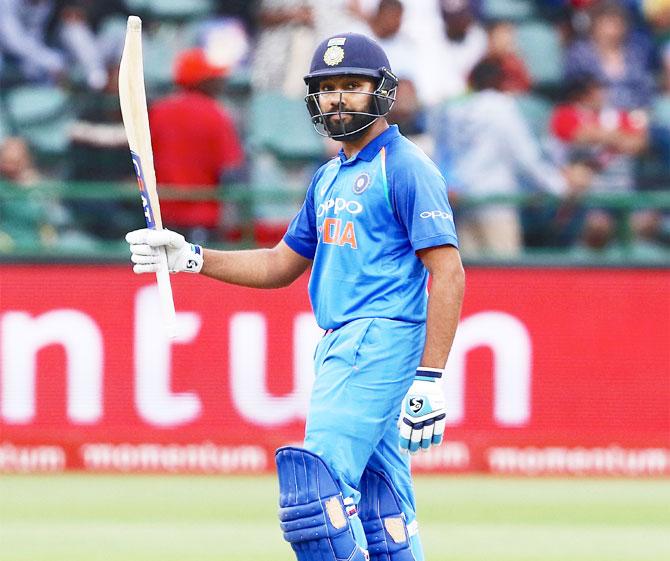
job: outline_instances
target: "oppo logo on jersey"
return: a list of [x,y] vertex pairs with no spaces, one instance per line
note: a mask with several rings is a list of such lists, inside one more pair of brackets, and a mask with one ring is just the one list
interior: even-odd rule
[[444,211],[438,210],[434,210],[432,211],[425,211],[420,213],[420,217],[425,219],[426,218],[430,218],[435,219],[439,218],[446,219],[453,221],[453,216],[449,213]]
[[330,199],[318,206],[316,216],[319,217],[323,216],[328,210],[333,209],[335,215],[341,212],[345,211],[351,214],[357,214],[363,211],[363,207],[358,201],[348,201],[339,197],[334,199]]

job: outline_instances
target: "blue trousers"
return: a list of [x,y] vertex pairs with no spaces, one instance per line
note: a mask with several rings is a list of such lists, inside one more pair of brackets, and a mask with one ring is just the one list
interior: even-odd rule
[[[345,499],[351,497],[356,505],[361,497],[358,486],[363,472],[368,465],[375,470],[384,472],[392,481],[401,501],[403,511],[410,530],[413,554],[418,561],[424,558],[418,535],[411,530],[415,526],[416,512],[409,457],[399,451],[397,422],[401,403],[411,384],[422,353],[425,336],[425,325],[378,318],[355,320],[324,336],[317,347],[315,355],[315,380],[308,412],[304,447],[320,456],[334,472]],[[362,547],[367,546],[360,520],[354,517],[352,523],[357,540]]]

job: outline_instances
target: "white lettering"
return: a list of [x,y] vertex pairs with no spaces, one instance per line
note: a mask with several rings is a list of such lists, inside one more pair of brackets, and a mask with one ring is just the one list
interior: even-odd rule
[[3,442],[0,446],[0,473],[15,472],[23,473],[38,472],[58,472],[63,471],[66,467],[66,454],[64,449],[59,446],[49,446],[45,445],[31,446],[16,446],[10,443]]
[[187,423],[196,419],[201,411],[201,401],[195,392],[172,393],[170,389],[171,365],[171,344],[187,344],[194,340],[200,330],[200,316],[191,312],[177,312],[177,337],[171,342],[155,318],[160,317],[160,304],[157,287],[153,285],[143,288],[138,291],[135,302],[135,372],[136,376],[135,401],[140,416],[149,423],[161,426],[173,426]]
[[598,475],[622,475],[629,476],[652,475],[665,475],[670,472],[670,448],[627,449],[614,445],[598,448],[569,447],[548,447],[544,448],[528,447],[491,447],[487,453],[487,459],[490,470],[494,473],[520,474],[533,476],[544,474]]
[[68,418],[75,423],[95,423],[102,417],[103,346],[102,335],[98,326],[88,315],[76,310],[55,310],[34,318],[23,312],[7,312],[2,319],[0,333],[0,357],[2,364],[2,372],[0,376],[0,417],[9,423],[29,423],[34,419],[35,411],[37,355],[40,350],[51,345],[61,345],[66,353],[67,412]]
[[157,472],[179,472],[234,473],[263,472],[267,467],[268,460],[266,451],[262,447],[249,445],[239,446],[222,446],[209,442],[182,445],[178,444],[160,444],[152,443],[130,444],[92,443],[83,445],[80,450],[84,468],[91,471],[105,471],[114,470],[126,472],[132,471]]
[[302,313],[295,318],[293,327],[294,389],[288,395],[279,397],[270,394],[267,389],[267,369],[266,350],[267,328],[264,316],[257,313],[237,313],[230,320],[230,353],[232,400],[239,413],[246,419],[256,424],[277,425],[300,419],[304,419],[313,382],[313,352],[322,334],[311,313]]
[[439,218],[446,219],[453,221],[453,216],[449,213],[444,211],[438,210],[431,211],[425,211],[420,213],[420,217],[424,219],[430,218],[433,219]]
[[447,364],[443,383],[446,397],[447,423],[453,425],[460,423],[464,418],[464,379],[466,367],[466,356],[469,351],[480,346],[489,347],[493,353],[494,399],[494,418],[500,424],[506,426],[519,426],[529,422],[531,406],[530,399],[532,344],[528,330],[517,318],[502,312],[482,312],[464,319],[459,325]]
[[425,453],[415,455],[412,459],[412,469],[427,470],[438,470],[442,471],[451,470],[467,470],[470,466],[470,450],[465,442],[457,441],[448,441],[438,447],[432,447]]
[[339,197],[335,199],[330,199],[318,206],[316,216],[320,217],[322,216],[331,209],[334,209],[334,216],[345,211],[351,214],[357,214],[363,211],[363,207],[362,204],[356,201],[348,201]]

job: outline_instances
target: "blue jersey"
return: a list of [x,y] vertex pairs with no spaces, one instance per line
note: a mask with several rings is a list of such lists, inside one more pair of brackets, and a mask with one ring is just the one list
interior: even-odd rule
[[427,271],[415,252],[426,248],[444,245],[458,245],[451,208],[448,202],[446,183],[436,167],[420,149],[400,134],[397,126],[391,126],[348,160],[342,151],[318,170],[310,183],[302,208],[292,221],[284,238],[285,243],[296,252],[313,261],[309,287],[310,298],[317,322],[322,329],[335,329],[355,319],[368,318],[384,318],[417,323],[425,322]]

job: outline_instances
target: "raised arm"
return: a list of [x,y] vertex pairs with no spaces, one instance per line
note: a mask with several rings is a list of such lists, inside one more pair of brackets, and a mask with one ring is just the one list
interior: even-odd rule
[[205,249],[204,253],[203,266],[200,272],[205,276],[228,283],[257,288],[275,288],[289,285],[301,275],[310,265],[311,261],[295,252],[281,240],[276,246],[270,249],[261,249],[234,251],[221,251]]
[[142,229],[127,233],[126,240],[130,246],[133,269],[137,274],[156,272],[159,266],[159,248],[165,247],[170,272],[186,272],[199,273],[223,282],[256,288],[276,288],[289,285],[301,275],[310,265],[311,261],[292,250],[283,241],[273,248],[235,251],[222,251],[205,249],[187,242],[181,234],[167,230]]

